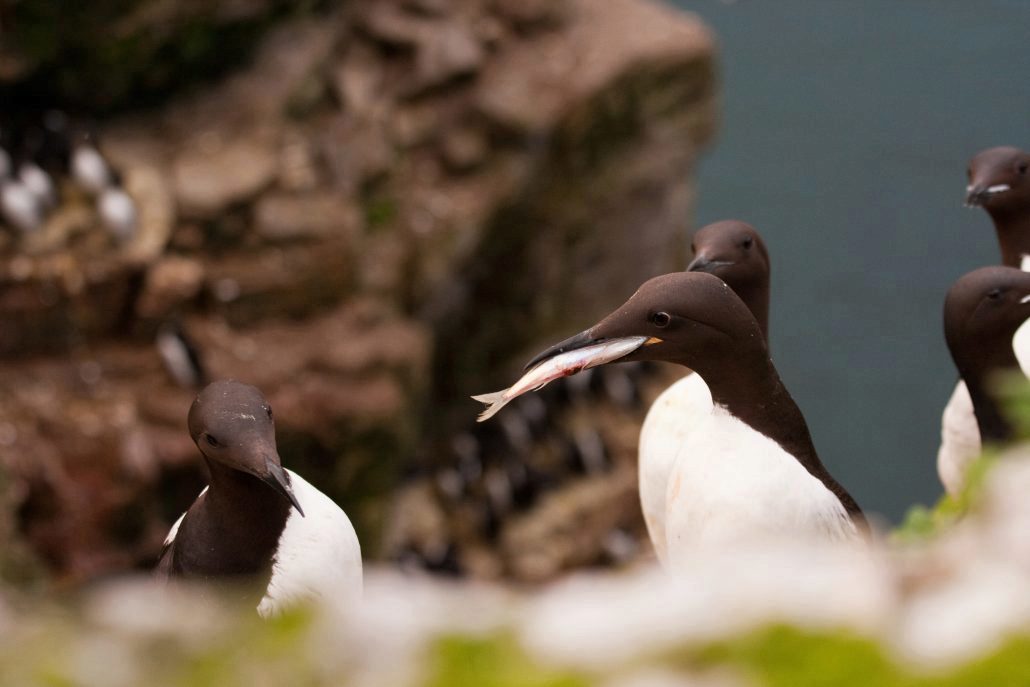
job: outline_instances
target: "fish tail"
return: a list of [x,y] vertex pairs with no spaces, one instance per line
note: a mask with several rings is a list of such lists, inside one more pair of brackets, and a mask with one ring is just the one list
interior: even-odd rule
[[507,404],[510,399],[505,398],[506,389],[501,391],[472,396],[473,399],[489,406],[478,415],[477,422],[483,422],[491,417]]

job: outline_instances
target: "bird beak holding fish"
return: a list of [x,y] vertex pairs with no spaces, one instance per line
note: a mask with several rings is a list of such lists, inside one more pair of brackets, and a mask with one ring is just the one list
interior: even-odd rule
[[506,390],[472,397],[488,406],[477,419],[482,422],[495,414],[505,405],[526,392],[538,390],[551,381],[597,366],[626,359],[639,349],[662,342],[660,338],[644,336],[631,336],[609,337],[598,336],[596,331],[603,326],[604,322],[597,326],[573,336],[547,349],[536,356],[527,364],[525,374],[513,385]]

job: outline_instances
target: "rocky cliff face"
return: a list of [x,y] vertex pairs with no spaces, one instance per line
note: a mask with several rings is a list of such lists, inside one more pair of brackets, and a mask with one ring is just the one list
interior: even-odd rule
[[[432,511],[416,522],[443,521],[433,480],[415,480],[406,493],[425,492],[419,507],[391,498],[400,473],[414,466],[435,470],[450,457],[440,449],[469,424],[477,409],[468,396],[510,383],[525,355],[550,337],[563,336],[594,320],[650,276],[682,266],[691,201],[690,175],[697,152],[713,134],[716,104],[712,37],[696,19],[644,0],[509,2],[505,0],[356,0],[275,21],[272,8],[252,55],[228,74],[166,100],[157,108],[101,120],[99,142],[140,211],[135,235],[123,240],[104,232],[90,203],[69,184],[60,184],[61,204],[34,234],[0,233],[0,468],[7,475],[0,535],[17,529],[53,572],[70,580],[150,563],[171,520],[190,502],[204,478],[184,426],[194,389],[173,381],[154,342],[158,333],[177,326],[195,342],[209,376],[241,378],[262,388],[275,408],[283,460],[337,499],[355,520],[368,554],[380,552],[379,533],[388,518],[397,548],[418,535],[398,523],[423,506]],[[631,493],[632,442],[621,442],[615,470],[600,478],[587,509],[603,509],[618,492],[623,521],[634,522]],[[3,79],[26,79],[32,70],[5,53]],[[547,577],[579,554],[523,577]],[[534,536],[525,523],[500,540]]]

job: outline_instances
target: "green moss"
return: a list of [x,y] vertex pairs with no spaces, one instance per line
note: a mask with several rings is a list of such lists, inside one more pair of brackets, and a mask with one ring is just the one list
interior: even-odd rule
[[1030,684],[1030,637],[1017,637],[1011,639],[993,654],[970,663],[945,676],[928,680],[923,684],[947,687],[972,687],[986,685],[993,687],[1024,687]]
[[769,687],[911,687],[1011,687],[1030,685],[1030,638],[1014,637],[993,654],[951,670],[928,673],[901,666],[875,641],[847,631],[816,633],[787,626],[775,626],[694,652],[688,652],[678,658],[693,668],[734,667],[755,678],[757,684]]
[[294,120],[302,120],[310,116],[320,107],[328,103],[330,98],[330,92],[325,77],[317,71],[308,75],[300,82],[290,95],[285,105],[285,116]]
[[1030,383],[1020,371],[1003,375],[996,380],[995,390],[1004,408],[1006,416],[1012,424],[1017,439],[1030,440]]
[[277,20],[312,10],[309,5],[293,6],[281,0],[270,2],[266,13],[231,22],[218,17],[215,6],[158,24],[137,18],[147,16],[149,0],[101,0],[85,3],[71,3],[60,0],[35,0],[15,3],[11,19],[10,41],[32,67],[21,82],[11,85],[0,96],[18,107],[58,106],[100,113],[161,102],[174,92],[199,81],[212,79],[246,60],[262,34]]
[[[419,684],[425,687],[584,687],[607,684],[616,676],[660,664],[686,678],[713,671],[744,675],[752,685],[770,687],[1018,687],[1030,686],[1030,637],[1012,637],[990,654],[964,664],[935,671],[921,670],[896,660],[879,641],[847,630],[811,631],[779,624],[702,647],[685,648],[649,660],[590,674],[539,663],[524,651],[511,631],[499,631],[486,636],[446,635],[429,641]],[[62,687],[85,683],[74,671],[93,646],[82,638],[87,633],[122,643],[130,659],[153,687],[273,685],[288,684],[297,687],[346,686],[347,671],[311,659],[311,654],[335,639],[319,635],[328,627],[314,622],[314,614],[304,608],[263,622],[250,608],[225,609],[220,621],[225,629],[201,644],[172,633],[158,637],[123,635],[103,627],[91,626],[85,618],[49,607],[0,644],[0,683]]]
[[962,492],[954,496],[945,494],[931,509],[919,503],[910,508],[901,524],[892,532],[892,539],[900,543],[921,541],[935,536],[948,528],[965,516],[978,503],[986,476],[997,459],[997,452],[990,449],[968,467],[966,483]]
[[775,626],[728,642],[713,645],[702,650],[694,658],[695,663],[704,667],[732,665],[760,678],[760,684],[776,687],[842,687],[846,685],[876,685],[880,687],[904,684],[900,670],[889,661],[880,647],[872,640],[844,631],[828,634],[815,634],[787,626]]
[[[986,477],[998,459],[1000,447],[989,447],[984,454],[969,466],[964,488],[960,494],[953,496],[945,494],[932,508],[919,504],[910,508],[901,525],[891,534],[894,540],[900,542],[910,542],[923,540],[935,536],[955,523],[977,505]],[[1019,373],[998,378],[995,390],[1013,427],[1015,440],[1030,441],[1030,385],[1024,375]]]
[[172,645],[169,650],[183,653],[177,660],[168,661],[165,684],[199,687],[216,687],[254,684],[258,681],[264,684],[289,684],[298,686],[322,684],[306,659],[306,645],[311,639],[313,614],[307,609],[299,608],[267,620],[260,619],[249,609],[243,609],[232,629],[198,650],[190,651]]
[[501,634],[489,637],[446,636],[438,639],[433,646],[428,677],[425,683],[426,687],[586,687],[589,683],[585,678],[563,670],[547,668],[531,661],[510,636]]
[[367,201],[364,208],[365,214],[365,223],[369,231],[375,231],[383,228],[390,224],[398,215],[398,207],[396,202],[392,197],[386,196],[372,197]]

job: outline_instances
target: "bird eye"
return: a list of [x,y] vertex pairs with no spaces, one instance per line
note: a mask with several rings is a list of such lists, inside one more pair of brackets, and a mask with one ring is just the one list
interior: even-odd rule
[[273,412],[270,406],[269,406],[265,408],[267,415],[267,417],[271,420],[273,417]]
[[671,318],[669,314],[665,312],[657,312],[652,314],[650,318],[651,323],[660,328],[668,326],[671,321]]
[[215,447],[220,446],[220,444],[211,434],[206,434],[205,437],[206,441],[210,446]]
[[996,300],[1000,299],[1002,294],[1002,290],[998,288],[995,288],[988,292],[987,297],[992,300]]
[[753,243],[753,238],[750,236],[748,236],[743,239],[742,246],[745,249],[750,249]]

